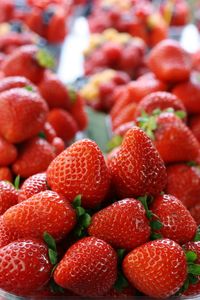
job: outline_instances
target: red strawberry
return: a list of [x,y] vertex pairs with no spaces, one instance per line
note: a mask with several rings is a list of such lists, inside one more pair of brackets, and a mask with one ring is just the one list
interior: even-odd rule
[[122,299],[126,298],[130,298],[134,299],[133,297],[136,293],[135,289],[132,287],[127,287],[120,290],[116,290],[118,289],[113,288],[105,295],[103,296],[110,297],[111,299],[115,298],[119,298]]
[[87,115],[85,111],[85,104],[83,98],[77,93],[74,95],[73,91],[71,91],[71,104],[70,111],[73,117],[78,125],[79,130],[83,131],[82,130],[86,129],[86,128],[88,124],[88,119]]
[[56,155],[56,156],[60,154],[63,150],[64,152],[65,146],[65,144],[63,140],[59,137],[55,137],[52,142],[52,146],[54,147],[54,151]]
[[135,104],[137,103],[131,103],[123,108],[113,120],[112,118],[112,126],[114,130],[121,125],[123,125],[125,123],[130,122],[134,120],[134,117],[137,105]]
[[[55,6],[54,4],[54,10],[53,14],[48,23],[48,26],[46,26],[45,38],[51,43],[62,43],[67,33],[66,18],[66,14],[64,10],[61,5]],[[48,7],[47,9],[47,15],[48,13]],[[52,11],[50,7],[50,13]]]
[[12,179],[12,175],[11,170],[7,167],[0,167],[0,180],[3,180],[10,181],[11,183]]
[[42,96],[47,102],[48,106],[51,108],[59,107],[60,108],[69,109],[70,104],[69,101],[69,96],[67,90],[65,86],[60,80],[57,76],[57,75],[52,72],[48,70],[46,70],[43,78],[39,85],[39,89]]
[[82,194],[82,205],[88,207],[94,207],[101,203],[108,192],[110,181],[110,177],[103,155],[95,142],[88,139],[84,139],[76,142],[56,157],[50,165],[47,171],[47,181],[52,190],[64,195],[71,203],[78,194]]
[[0,136],[0,166],[7,166],[11,164],[16,160],[17,156],[17,151],[16,147],[12,144],[8,142],[2,138]]
[[127,89],[127,85],[124,86],[117,89],[116,90],[113,96],[115,99],[114,104],[110,112],[111,119],[114,119],[118,115],[120,111],[130,104],[134,102],[134,99],[130,96],[129,89]]
[[135,127],[135,123],[132,121],[133,122],[128,122],[121,125],[114,130],[114,134],[117,135],[122,136],[120,137],[124,137],[124,136],[127,132],[127,131],[133,127],[134,125]]
[[117,257],[115,252],[110,245],[105,242],[94,237],[88,237],[78,241],[74,245],[69,248],[64,257],[60,262],[57,267],[54,273],[54,279],[56,283],[63,287],[68,289],[81,296],[88,297],[94,297],[103,295],[110,290],[112,286],[115,282],[117,274]]
[[196,233],[197,225],[190,213],[183,204],[183,203],[174,196],[165,194],[166,195],[159,196],[155,199],[151,207],[152,212],[157,216],[159,220],[162,224],[162,228],[158,231],[163,237],[171,239],[180,244],[183,244],[193,239]]
[[55,130],[57,135],[61,138],[66,142],[69,142],[75,135],[78,130],[78,127],[76,122],[72,115],[68,112],[62,109],[54,108],[56,109],[53,109],[49,112],[47,120]]
[[182,201],[185,206],[190,209],[191,208],[199,202],[200,196],[200,170],[198,167],[194,166],[189,166],[185,164],[178,164],[167,167],[167,170],[168,180],[166,189],[167,193],[173,195]]
[[91,224],[88,229],[89,235],[94,236],[103,240],[107,242],[116,248],[123,248],[129,250],[133,249],[142,244],[148,241],[150,237],[150,229],[149,222],[146,216],[146,213],[144,208],[140,201],[129,198],[131,199],[126,199],[116,202],[109,206],[101,210],[92,216]]
[[28,199],[34,195],[46,190],[48,190],[48,188],[46,180],[46,173],[39,173],[32,176],[25,180],[19,191],[18,203]]
[[197,225],[200,225],[200,203],[196,202],[198,203],[189,209],[189,210],[191,214],[195,221],[196,221]]
[[48,250],[45,244],[38,240],[27,239],[25,240],[21,239],[11,243],[7,245],[0,249],[0,288],[5,290],[8,292],[17,293],[15,294],[23,295],[27,293],[32,292],[41,288],[49,281],[52,267],[48,257]]
[[53,146],[50,144],[45,140],[41,138],[36,137],[27,141],[25,144],[21,145],[21,149],[20,149],[18,158],[13,165],[12,168],[15,174],[19,175],[22,177],[26,178],[40,172],[45,172],[48,167],[51,161],[54,159],[55,155]]
[[197,139],[199,142],[200,144],[200,115],[196,115],[198,116],[195,116],[191,118],[189,126],[194,135]]
[[0,94],[0,134],[8,141],[12,143],[18,143],[23,141],[37,134],[42,128],[46,118],[47,112],[47,106],[43,99],[41,98],[39,94],[31,92],[21,88],[15,88],[1,93]]
[[173,88],[172,93],[175,95],[182,101],[186,108],[189,114],[190,113],[200,113],[200,85],[197,83],[190,81],[186,81],[188,82],[184,82],[177,85]]
[[152,72],[154,72],[159,79],[165,81],[174,82],[188,80],[192,66],[191,56],[183,49],[177,41],[169,39],[166,39],[155,46],[151,51],[149,55],[148,64]]
[[166,184],[166,172],[164,164],[157,151],[154,147],[151,141],[143,131],[137,127],[132,127],[126,134],[120,149],[109,163],[110,173],[111,171],[112,180],[119,197],[135,197],[147,194],[156,195],[160,193],[164,188]]
[[9,244],[11,242],[17,239],[17,235],[15,233],[11,233],[6,227],[4,223],[3,218],[4,217],[0,216],[0,248],[4,247],[4,246]]
[[0,181],[0,215],[1,215],[9,208],[14,205],[18,203],[18,192],[11,183],[4,181]]
[[12,207],[5,212],[3,216],[3,221],[6,227],[10,232],[11,234],[14,233],[20,238],[43,238],[44,232],[48,232],[51,235],[57,240],[61,239],[69,233],[75,225],[76,221],[76,213],[65,198],[52,191],[44,191],[34,195],[29,199],[18,204]]
[[21,76],[12,76],[8,77],[1,79],[0,84],[0,92],[1,92],[14,88],[22,88],[27,87],[32,88],[33,91],[37,92],[37,87],[30,81],[26,78]]
[[56,136],[56,132],[52,126],[49,122],[45,122],[44,127],[42,131],[44,134],[45,139],[50,143],[52,143],[54,139]]
[[184,252],[180,246],[172,240],[166,239],[162,239],[160,240],[152,241],[140,246],[129,253],[125,258],[123,262],[123,270],[127,278],[131,284],[146,295],[155,298],[166,298],[176,293],[183,285],[187,275],[187,269],[186,258]]

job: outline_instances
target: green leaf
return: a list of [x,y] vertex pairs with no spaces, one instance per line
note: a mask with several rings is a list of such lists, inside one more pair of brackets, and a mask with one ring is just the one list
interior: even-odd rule
[[20,175],[17,175],[14,181],[14,186],[18,191],[20,184]]
[[200,241],[200,227],[198,227],[196,234],[194,238],[194,241]]
[[157,107],[154,111],[153,109],[152,115],[157,116],[159,116],[160,115],[162,111],[158,108]]
[[151,233],[150,239],[153,240],[155,240],[163,238],[163,236],[161,234],[157,233],[153,233],[155,232]]
[[123,262],[122,261],[125,255],[126,251],[125,249],[118,249],[117,252],[117,254],[119,262]]
[[199,281],[198,277],[194,276],[193,274],[189,274],[188,277],[190,285],[191,284],[195,284],[199,282]]
[[115,282],[114,287],[117,291],[121,291],[125,288],[129,286],[128,282],[122,273],[123,272],[119,272],[118,275],[117,281]]
[[176,295],[180,295],[181,294],[187,290],[189,286],[189,279],[187,278],[184,283],[184,284],[180,289]]
[[120,135],[117,135],[113,136],[111,140],[107,143],[107,148],[108,152],[109,152],[115,148],[121,145],[123,140],[123,139]]
[[58,265],[58,263],[54,265],[51,271],[51,276],[53,276],[54,272]]
[[36,54],[36,59],[39,64],[41,67],[53,69],[55,66],[55,60],[53,56],[46,49],[42,49],[42,48],[38,50]]
[[68,86],[67,88],[69,97],[71,102],[71,103],[75,104],[75,103],[77,100],[77,93],[72,87]]
[[163,224],[158,220],[154,220],[150,222],[150,225],[153,230],[160,230],[163,226]]
[[195,252],[191,251],[187,251],[186,254],[187,263],[188,262],[195,262],[197,259],[197,254]]
[[195,275],[198,275],[199,277],[200,273],[200,265],[198,264],[191,264],[189,265],[188,266],[188,273]]
[[24,90],[25,88],[28,92],[29,91],[33,92],[33,87],[29,85],[25,86],[24,85]]
[[175,115],[181,119],[185,119],[186,117],[186,112],[181,110],[177,110],[179,111],[175,111]]
[[146,212],[146,215],[148,219],[151,219],[153,215],[153,213],[149,210],[148,205],[147,201],[148,203],[148,196],[144,195],[146,196],[140,197],[138,197],[138,199],[142,204],[143,205]]
[[85,214],[81,216],[81,223],[84,228],[86,228],[90,225],[91,221],[91,216],[87,213],[85,213]]
[[51,250],[56,251],[56,243],[54,239],[48,232],[44,232],[43,237],[43,238],[45,242],[48,246],[48,248],[53,249]]
[[51,278],[50,281],[50,289],[52,293],[57,293],[55,294],[60,293],[64,293],[64,290],[61,286],[57,285],[53,278]]
[[72,205],[76,210],[76,208],[81,206],[81,200],[82,196],[80,195],[81,194],[77,195],[74,199],[72,203]]
[[187,165],[191,167],[193,166],[197,166],[198,164],[194,161],[188,161],[190,162],[186,162],[186,166]]
[[54,265],[57,263],[57,252],[51,249],[48,249],[48,253],[51,264]]
[[43,138],[41,139],[46,139],[46,136],[44,132],[39,132],[38,137]]
[[76,208],[76,212],[78,217],[79,217],[85,214],[85,209],[80,206]]

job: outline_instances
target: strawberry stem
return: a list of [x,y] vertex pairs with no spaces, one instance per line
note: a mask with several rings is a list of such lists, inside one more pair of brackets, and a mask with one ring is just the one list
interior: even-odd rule
[[17,175],[14,181],[14,185],[15,189],[17,189],[18,191],[20,184],[20,175]]

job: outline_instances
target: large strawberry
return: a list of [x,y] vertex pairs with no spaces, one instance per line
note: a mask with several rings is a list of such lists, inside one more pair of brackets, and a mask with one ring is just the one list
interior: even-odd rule
[[153,145],[151,141],[143,131],[137,127],[132,127],[126,134],[120,149],[109,163],[109,167],[111,174],[113,183],[119,197],[133,197],[140,196],[145,194],[156,195],[160,193],[165,187],[166,183],[166,170],[164,164],[157,151]]
[[155,298],[166,298],[174,294],[181,288],[184,283],[186,279],[187,273],[187,269],[186,258],[184,252],[180,246],[172,240],[166,239],[162,239],[160,240],[152,241],[140,246],[129,253],[125,258],[123,262],[123,270],[127,278],[131,284],[146,295]]
[[21,295],[25,295],[41,288],[49,281],[52,267],[48,257],[48,249],[46,245],[41,241],[28,238],[30,239],[24,239],[18,240],[0,248],[0,288],[9,292]]
[[14,233],[10,232],[7,228],[4,223],[3,218],[4,217],[0,216],[0,248],[1,248],[13,241],[18,239],[17,235]]
[[68,289],[81,296],[88,297],[94,297],[103,295],[110,290],[115,282],[117,275],[117,257],[115,252],[110,245],[103,241],[94,237],[88,237],[83,239],[82,239],[69,248],[64,257],[60,262],[57,267],[54,273],[54,279],[56,283],[63,287]]
[[88,229],[89,234],[96,237],[101,239],[107,242],[116,248],[123,248],[129,250],[133,249],[142,244],[148,241],[150,236],[150,229],[149,222],[146,216],[145,210],[142,204],[138,200],[132,199],[124,199],[113,204],[101,210],[92,216],[91,223]]
[[34,195],[29,199],[18,204],[12,207],[5,212],[3,216],[3,221],[8,230],[12,233],[16,233],[18,237],[25,238],[43,238],[43,233],[47,232],[52,235],[55,239],[60,240],[65,236],[72,230],[75,225],[76,221],[76,213],[65,198],[52,191],[44,191]]
[[0,138],[0,166],[7,166],[11,164],[16,160],[17,156],[17,151],[16,147],[12,144],[8,142],[4,139],[1,136]]
[[84,139],[76,142],[64,151],[52,161],[47,171],[47,181],[52,190],[64,195],[71,203],[78,194],[82,194],[82,205],[88,207],[94,207],[101,203],[108,192],[110,181],[110,177],[103,155],[95,142],[88,139]]
[[29,88],[30,90],[37,91],[37,87],[33,85],[33,83],[31,81],[24,77],[20,76],[11,76],[1,79],[0,84],[0,92],[1,92],[14,88]]
[[11,183],[4,181],[0,181],[0,215],[1,215],[9,208],[14,205],[18,203],[18,192]]
[[31,92],[21,88],[15,88],[10,90],[0,93],[0,134],[8,141],[12,143],[18,143],[23,141],[37,134],[42,128],[46,118],[48,109],[46,103],[39,94]]

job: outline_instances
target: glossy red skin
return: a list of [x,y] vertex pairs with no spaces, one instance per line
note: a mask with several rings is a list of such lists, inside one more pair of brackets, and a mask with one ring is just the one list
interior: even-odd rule
[[178,243],[179,244],[183,244],[193,239],[196,233],[197,225],[195,221],[192,217],[190,213],[179,199],[171,195],[163,194],[165,195],[159,196],[156,199],[155,198],[151,207],[152,212],[157,216],[159,220],[163,225],[161,229],[155,232],[160,233],[164,238],[168,238]]
[[53,142],[54,138],[56,138],[56,132],[55,130],[49,122],[45,122],[43,130],[44,135],[46,140],[51,143]]
[[1,167],[10,165],[11,164],[16,160],[17,156],[17,151],[16,147],[12,144],[8,142],[4,139],[1,136],[0,139],[0,165]]
[[12,233],[16,233],[19,238],[38,238],[43,239],[44,232],[47,232],[51,235],[57,240],[59,240],[66,236],[73,228],[76,223],[76,214],[75,212],[67,200],[63,197],[52,191],[44,191],[34,195],[29,199],[18,204],[12,207],[5,212],[3,216],[3,221],[7,229]]
[[56,155],[56,156],[60,154],[62,152],[63,152],[66,147],[65,148],[65,144],[63,140],[59,137],[55,137],[52,142],[52,146],[54,147],[54,151]]
[[0,288],[9,292],[24,295],[24,293],[31,292],[40,289],[50,278],[52,266],[49,260],[48,255],[48,250],[46,245],[42,242],[38,240],[28,238],[30,239],[24,239],[18,240],[7,245],[0,249]]
[[[174,1],[173,6],[172,16],[171,18],[170,25],[175,26],[182,26],[186,25],[189,20],[190,14],[190,9],[188,4],[187,1],[183,0]],[[164,2],[161,6],[161,11],[163,14],[167,12],[168,12],[168,3],[169,2],[165,1]]]
[[191,214],[195,221],[196,221],[197,225],[200,225],[200,203],[197,203],[197,204],[190,208],[189,210]]
[[19,175],[24,178],[28,178],[30,176],[34,175],[34,174],[46,171],[46,170],[51,162],[55,157],[54,147],[45,140],[41,138],[35,138],[31,139],[24,143],[19,152],[19,155],[12,167],[13,172],[17,175]]
[[45,36],[47,40],[51,43],[59,43],[63,42],[64,39],[67,34],[67,29],[66,14],[63,7],[62,9],[62,7],[58,5],[54,15],[53,16],[50,21],[46,29]]
[[175,294],[183,285],[187,275],[187,267],[186,258],[184,252],[180,246],[172,240],[166,239],[162,239],[149,242],[135,249],[128,254],[125,258],[123,262],[123,270],[125,275],[131,284],[146,295],[155,298],[166,298],[170,296]]
[[166,39],[155,46],[151,51],[148,58],[148,65],[152,72],[154,72],[157,77],[161,80],[168,82],[177,82],[186,80],[189,78],[191,69],[192,67],[192,63],[190,55],[184,50],[183,50],[178,42],[170,39]]
[[103,295],[110,290],[114,283],[116,279],[117,275],[117,257],[115,252],[110,245],[105,242],[94,237],[87,237],[80,240],[68,249],[64,257],[60,262],[57,267],[54,273],[54,279],[56,283],[67,289],[71,290],[78,295],[86,297],[92,297],[99,296]]
[[44,124],[47,114],[48,109],[46,104],[39,94],[31,92],[21,88],[15,88],[10,90],[0,93],[0,112],[1,116],[0,121],[0,133],[5,139],[11,143],[18,143],[32,137],[37,134],[42,128]]
[[26,45],[28,46],[24,46],[17,48],[14,52],[7,56],[5,60],[2,65],[2,70],[5,74],[7,76],[21,76],[25,77],[31,81],[36,84],[40,82],[43,76],[44,70],[44,68],[39,65],[35,57],[36,53],[37,53],[38,49],[35,45]]
[[31,197],[36,194],[43,191],[48,190],[48,188],[46,180],[46,173],[38,173],[26,179],[22,185],[19,191],[18,201],[19,203],[30,198]]
[[135,118],[139,117],[144,110],[147,114],[151,114],[155,109],[160,109],[161,111],[165,110],[169,108],[173,108],[176,111],[181,111],[179,110],[186,112],[186,110],[184,106],[180,100],[175,96],[170,93],[162,91],[161,92],[157,92],[151,93],[143,98],[138,105],[135,112]]
[[88,139],[84,139],[76,142],[69,147],[53,160],[47,171],[47,182],[51,189],[64,195],[71,203],[78,194],[82,194],[82,205],[85,207],[94,207],[101,203],[108,192],[110,181],[110,177],[103,155],[95,142]]
[[128,122],[124,123],[115,129],[114,132],[115,135],[118,135],[123,137],[127,132],[127,131],[133,127],[134,125],[135,127],[135,123],[132,121],[133,122]]
[[167,193],[175,196],[182,201],[185,206],[190,209],[191,208],[195,205],[198,204],[200,195],[200,172],[199,168],[194,166],[192,167],[188,166],[185,164],[178,164],[167,167],[168,182],[167,184],[166,191]]
[[149,222],[146,216],[146,213],[142,204],[137,200],[129,198],[131,199],[126,199],[116,202],[94,214],[92,217],[91,223],[88,229],[89,235],[94,236],[105,241],[117,249],[122,248],[127,250],[131,250],[143,244],[149,240],[150,236],[150,229]]
[[0,85],[0,92],[1,92],[14,88],[20,88],[27,87],[32,87],[33,91],[37,92],[37,88],[31,81],[24,77],[20,76],[9,76],[11,77],[6,77],[2,79],[1,78]]
[[0,180],[4,180],[12,182],[12,175],[11,170],[7,167],[0,167]]
[[85,130],[88,124],[88,118],[87,114],[85,110],[85,103],[83,98],[82,98],[77,92],[75,101],[71,100],[70,112],[75,120],[78,126],[79,130]]
[[200,115],[199,115],[192,117],[190,121],[189,126],[191,130],[199,142],[200,144]]
[[155,138],[154,143],[160,155],[166,164],[171,163],[183,162],[192,161],[196,161],[199,155],[199,144],[197,140],[190,130],[183,122],[183,121],[172,113],[162,113],[157,119],[157,128],[155,132]]
[[112,125],[113,129],[114,130],[120,126],[121,125],[125,124],[125,123],[134,121],[134,117],[137,105],[136,103],[132,103],[124,107],[112,121]]
[[20,33],[11,31],[7,33],[0,37],[0,51],[5,53],[7,54],[11,53],[17,49],[19,47],[25,45],[30,45],[35,44],[34,37],[33,33],[25,31]]
[[11,242],[18,239],[17,235],[15,233],[11,233],[7,228],[4,223],[3,218],[4,217],[0,216],[0,248],[1,248],[7,245]]
[[165,187],[167,178],[166,175],[166,170],[163,162],[157,151],[153,145],[151,141],[147,136],[142,130],[135,126],[127,132],[124,138],[120,149],[113,158],[109,161],[109,169],[111,173],[111,180],[115,187],[118,196],[122,198],[135,197],[147,194],[152,195],[158,195]]
[[0,181],[0,215],[1,215],[9,208],[14,205],[18,203],[18,192],[11,183],[4,181]]

